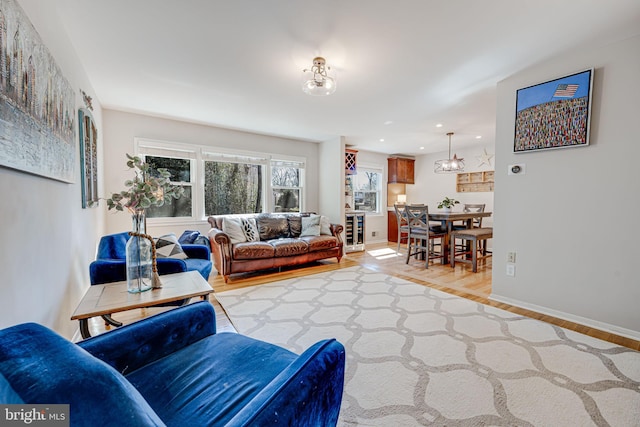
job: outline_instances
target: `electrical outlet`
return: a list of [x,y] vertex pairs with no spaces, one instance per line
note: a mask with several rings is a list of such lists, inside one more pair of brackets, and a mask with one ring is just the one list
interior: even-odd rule
[[507,264],[506,269],[506,275],[512,277],[516,276],[515,275],[515,265],[511,264]]
[[372,231],[372,237],[376,237],[378,234],[378,232],[376,231]]
[[508,252],[507,257],[507,262],[511,263],[515,263],[516,261],[516,253],[514,252]]

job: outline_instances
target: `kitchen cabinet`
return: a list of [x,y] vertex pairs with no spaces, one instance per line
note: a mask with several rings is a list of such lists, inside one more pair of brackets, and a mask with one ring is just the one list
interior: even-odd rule
[[388,183],[397,183],[414,184],[414,166],[415,160],[409,158],[396,157],[392,158],[388,158]]

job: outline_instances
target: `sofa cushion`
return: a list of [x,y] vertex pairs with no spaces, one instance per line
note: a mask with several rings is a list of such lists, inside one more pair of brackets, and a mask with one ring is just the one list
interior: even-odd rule
[[180,244],[176,235],[171,233],[159,237],[155,239],[156,250],[156,254],[157,258],[169,258],[184,259],[188,257],[184,252]]
[[267,242],[246,242],[242,243],[233,244],[233,260],[239,260],[258,259],[273,258],[275,255],[275,248]]
[[301,215],[288,215],[287,217],[289,228],[289,237],[295,238],[299,237],[302,229]]
[[300,239],[288,238],[283,239],[278,239],[270,240],[268,243],[274,247],[276,257],[282,257],[298,255],[307,253],[309,248],[308,244],[304,241]]
[[261,241],[289,237],[289,224],[285,215],[269,214],[261,214],[256,217],[256,221]]
[[[211,425],[225,425],[240,409],[244,407],[281,372],[297,358],[295,354],[280,347],[233,333],[220,333],[208,337],[137,370],[126,377],[151,403],[153,408],[168,425],[196,426]],[[212,354],[227,355],[227,357],[211,357]]]
[[300,236],[320,236],[320,219],[321,219],[319,215],[313,215],[308,217],[302,217],[302,228]]
[[313,252],[318,251],[335,248],[338,244],[337,238],[333,236],[324,236],[309,236],[299,238],[306,242],[309,248],[307,252]]
[[247,241],[244,231],[241,218],[233,217],[223,217],[222,224],[222,231],[228,235],[232,243],[239,243]]

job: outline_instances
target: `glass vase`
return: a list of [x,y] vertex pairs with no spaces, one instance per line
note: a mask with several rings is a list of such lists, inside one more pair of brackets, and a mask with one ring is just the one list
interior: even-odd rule
[[[126,261],[127,291],[130,293],[138,293],[146,291],[152,288],[152,249],[150,240],[140,236],[132,235],[127,242],[126,247]],[[144,211],[136,211],[132,216],[133,233],[138,234],[145,234],[145,215]]]

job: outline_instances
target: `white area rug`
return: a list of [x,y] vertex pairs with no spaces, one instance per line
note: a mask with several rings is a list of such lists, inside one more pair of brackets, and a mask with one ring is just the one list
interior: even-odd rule
[[280,345],[299,354],[319,339],[335,337],[346,347],[347,359],[344,395],[339,425],[412,426],[428,425],[447,426],[640,426],[640,353],[603,341],[360,267],[344,269],[215,294],[239,333]]

